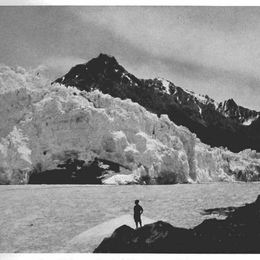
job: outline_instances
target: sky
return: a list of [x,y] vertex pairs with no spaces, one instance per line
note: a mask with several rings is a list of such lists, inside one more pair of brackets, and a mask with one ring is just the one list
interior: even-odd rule
[[80,63],[84,63],[102,53],[114,56],[125,69],[139,78],[149,78],[162,77],[185,89],[208,95],[219,102],[232,97],[240,105],[260,111],[260,7],[202,7],[160,6],[155,7],[143,6],[120,7],[98,6],[61,6],[57,7],[43,6],[31,6],[15,7],[0,6],[0,63],[11,66],[21,66],[27,68],[34,68],[40,65],[46,66],[51,72],[51,76],[53,80],[67,72],[73,66]]

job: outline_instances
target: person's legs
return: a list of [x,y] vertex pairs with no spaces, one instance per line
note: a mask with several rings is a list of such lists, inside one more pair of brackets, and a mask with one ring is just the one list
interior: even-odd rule
[[141,219],[139,219],[140,227],[142,227],[142,223]]
[[138,227],[138,220],[135,219],[136,230]]

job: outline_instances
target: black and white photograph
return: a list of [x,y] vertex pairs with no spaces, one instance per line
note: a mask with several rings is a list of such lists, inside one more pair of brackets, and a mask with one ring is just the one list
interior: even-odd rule
[[0,259],[6,254],[45,253],[85,253],[89,256],[118,253],[123,254],[183,254],[260,254],[260,6],[208,5],[164,5],[159,3],[147,5],[140,5],[100,4],[78,5],[72,2],[68,5],[57,5],[53,2],[22,1],[12,5],[0,0]]

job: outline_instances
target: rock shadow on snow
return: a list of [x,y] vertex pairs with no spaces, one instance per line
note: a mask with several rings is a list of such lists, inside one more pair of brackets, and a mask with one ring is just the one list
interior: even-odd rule
[[102,160],[97,158],[89,164],[85,164],[84,160],[73,159],[69,159],[64,163],[58,165],[59,169],[56,169],[44,171],[35,171],[30,175],[28,184],[102,184],[102,179],[108,170],[115,172],[119,172],[120,166],[116,163],[106,160]]

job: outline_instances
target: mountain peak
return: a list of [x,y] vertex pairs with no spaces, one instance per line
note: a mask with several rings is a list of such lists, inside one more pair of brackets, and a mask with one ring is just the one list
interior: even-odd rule
[[237,104],[232,98],[222,102],[224,103],[221,102],[218,107],[218,111],[222,113],[224,116],[232,119],[235,120],[241,124],[248,126],[249,125],[253,122],[259,117],[260,113],[254,110],[251,110],[238,105]]
[[229,98],[231,99],[225,100],[225,101],[220,103],[219,106],[219,111],[221,111],[225,113],[231,110],[234,111],[232,110],[236,110],[238,109],[238,105],[237,104],[234,100],[235,99]]
[[231,99],[229,99],[225,101],[228,106],[233,106],[231,107],[236,106],[237,106],[237,104],[232,97]]
[[101,53],[97,56],[86,63],[75,65],[77,66],[72,67],[68,73],[54,81],[53,83],[58,83],[63,84],[67,86],[75,86],[82,90],[90,91],[94,89],[99,85],[104,83],[104,88],[108,88],[106,93],[109,93],[109,89],[112,83],[115,83],[119,85],[127,84],[128,85],[138,85],[139,81],[136,77],[126,71],[117,61],[114,56],[112,56],[107,54]]
[[92,59],[84,65],[86,66],[86,67],[94,72],[103,72],[108,68],[112,68],[121,67],[117,61],[114,56],[111,56],[106,54],[100,53],[97,57]]
[[93,58],[100,61],[102,61],[106,64],[111,63],[117,64],[118,66],[118,63],[114,56],[108,55],[109,54],[100,53],[98,57],[97,58]]

